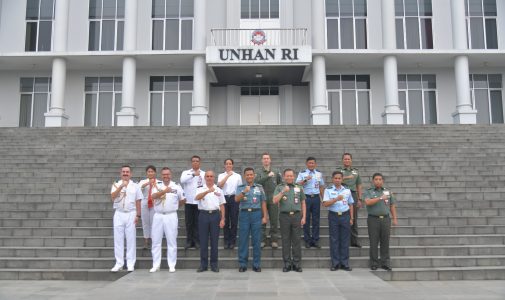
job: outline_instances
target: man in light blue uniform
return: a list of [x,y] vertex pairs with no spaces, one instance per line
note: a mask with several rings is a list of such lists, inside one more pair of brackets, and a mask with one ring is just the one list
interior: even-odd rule
[[[316,169],[317,166],[315,157],[308,157],[306,160],[307,169],[299,173],[296,180],[297,184],[302,185],[306,196],[306,222],[303,229],[304,231],[304,235],[305,247],[308,248],[312,247],[321,248],[319,242],[320,218],[320,211],[321,199],[320,195],[324,194],[324,181],[322,173]],[[312,224],[312,230],[310,229]]]
[[253,258],[252,269],[256,272],[261,272],[261,250],[262,224],[267,224],[268,216],[266,197],[263,187],[259,184],[254,183],[255,173],[253,168],[248,167],[244,169],[244,176],[246,183],[238,186],[235,195],[235,201],[239,203],[240,212],[239,213],[239,246],[238,250],[239,272],[244,272],[247,270],[249,253],[249,237],[251,236],[253,251]]
[[346,271],[350,271],[352,270],[349,264],[349,247],[351,230],[350,229],[354,219],[353,210],[349,208],[354,202],[350,190],[342,186],[343,173],[339,171],[335,171],[332,175],[332,179],[334,186],[328,187],[325,191],[323,201],[323,205],[329,208],[328,216],[329,222],[330,244],[331,267],[330,270],[335,271],[340,268]]

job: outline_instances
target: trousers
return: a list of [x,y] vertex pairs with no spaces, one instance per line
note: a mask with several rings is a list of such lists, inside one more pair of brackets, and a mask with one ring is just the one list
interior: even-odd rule
[[162,255],[161,253],[163,236],[165,235],[167,243],[167,251],[166,255],[169,268],[175,268],[176,263],[177,259],[177,246],[178,224],[178,216],[176,211],[166,214],[155,213],[153,221],[152,232],[152,249],[153,267],[159,267],[161,263],[161,259]]
[[116,261],[116,265],[123,266],[124,264],[124,242],[126,238],[126,245],[127,249],[126,253],[127,267],[129,268],[133,268],[135,264],[136,260],[136,228],[135,224],[136,212],[137,211],[123,212],[116,210],[113,217],[114,243],[114,252]]

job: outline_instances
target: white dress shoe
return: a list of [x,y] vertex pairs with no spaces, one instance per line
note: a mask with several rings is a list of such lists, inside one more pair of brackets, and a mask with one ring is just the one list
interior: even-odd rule
[[174,267],[169,267],[169,271],[170,273],[174,273],[176,271]]
[[154,273],[160,270],[160,267],[154,267],[149,270],[150,273]]
[[122,268],[122,266],[118,265],[116,265],[109,271],[115,273],[121,270]]
[[134,267],[132,266],[133,267],[128,267],[127,270],[129,272],[133,272],[134,271]]

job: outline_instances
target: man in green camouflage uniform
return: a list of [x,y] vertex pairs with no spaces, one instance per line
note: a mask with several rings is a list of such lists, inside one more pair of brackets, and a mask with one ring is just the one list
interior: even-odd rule
[[294,170],[290,169],[286,169],[283,174],[285,182],[277,186],[274,192],[273,203],[279,206],[280,214],[279,218],[280,224],[282,243],[282,253],[284,265],[283,272],[287,272],[291,270],[298,272],[302,272],[301,261],[301,241],[302,227],[305,223],[306,212],[305,195],[302,186],[295,183],[295,177]]
[[[271,168],[271,157],[269,153],[266,152],[262,154],[262,164],[263,166],[258,172],[255,179],[255,183],[262,185],[267,199],[267,208],[269,216],[270,224],[270,240],[272,248],[278,248],[278,237],[279,235],[278,230],[279,212],[278,205],[274,205],[272,199],[275,187],[282,182],[282,180],[280,172]],[[267,245],[267,239],[266,224],[262,224],[262,229],[263,235],[261,245],[262,248]]]
[[[365,191],[364,196],[364,202],[367,208],[368,216],[367,221],[370,244],[370,264],[371,270],[375,270],[379,267],[388,271],[392,270],[390,262],[389,245],[391,226],[391,222],[397,226],[396,200],[391,191],[383,186],[384,179],[382,173],[375,173],[372,178],[373,186]],[[380,261],[378,254],[378,246],[380,242]]]
[[352,204],[353,214],[355,219],[353,224],[351,227],[351,236],[350,245],[354,247],[362,248],[358,240],[358,210],[362,205],[362,192],[361,188],[362,184],[361,178],[359,174],[357,169],[352,167],[352,155],[349,153],[344,153],[342,156],[342,163],[343,165],[338,171],[342,172],[344,176],[342,184],[351,190],[352,196],[354,200],[354,204]]

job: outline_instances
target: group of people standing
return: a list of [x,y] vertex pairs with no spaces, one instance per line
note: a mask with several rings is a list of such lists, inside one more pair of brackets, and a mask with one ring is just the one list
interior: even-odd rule
[[[293,169],[287,168],[281,172],[273,168],[270,153],[262,153],[262,167],[258,170],[247,166],[240,175],[234,171],[234,160],[229,158],[224,161],[224,172],[217,176],[212,170],[200,170],[201,157],[195,155],[191,159],[191,169],[181,172],[180,185],[172,181],[171,171],[167,166],[161,169],[161,180],[156,179],[156,167],[146,166],[146,178],[137,183],[131,180],[131,166],[121,167],[121,179],[112,184],[111,197],[115,211],[114,218],[114,248],[116,263],[110,272],[117,272],[124,267],[124,239],[127,243],[126,262],[128,271],[133,272],[136,258],[136,224],[142,219],[145,249],[151,249],[153,262],[150,272],[159,271],[161,263],[161,244],[164,235],[167,241],[167,261],[170,272],[175,272],[177,258],[178,210],[184,204],[186,233],[185,249],[191,248],[200,249],[200,265],[196,272],[205,272],[210,268],[214,272],[219,272],[218,259],[218,242],[221,227],[223,231],[224,249],[233,249],[238,246],[239,272],[246,272],[249,266],[249,244],[252,243],[252,271],[261,272],[261,249],[265,247],[279,248],[279,224],[282,246],[283,272],[295,271],[302,272],[302,242],[300,238],[303,230],[303,240],[306,248],[321,248],[319,231],[321,206],[328,209],[330,244],[331,270],[352,270],[349,264],[349,246],[361,248],[358,238],[357,211],[364,204],[367,208],[368,216],[367,220],[370,243],[370,267],[373,271],[380,267],[386,270],[391,270],[389,251],[389,238],[391,223],[397,225],[396,201],[391,192],[383,186],[384,178],[379,172],[373,175],[371,188],[363,192],[361,178],[357,169],[352,167],[352,154],[344,153],[342,157],[342,166],[331,174],[332,185],[325,185],[323,174],[317,170],[317,160],[313,157],[306,158],[306,168],[296,175]],[[380,260],[377,247],[380,243]]]

